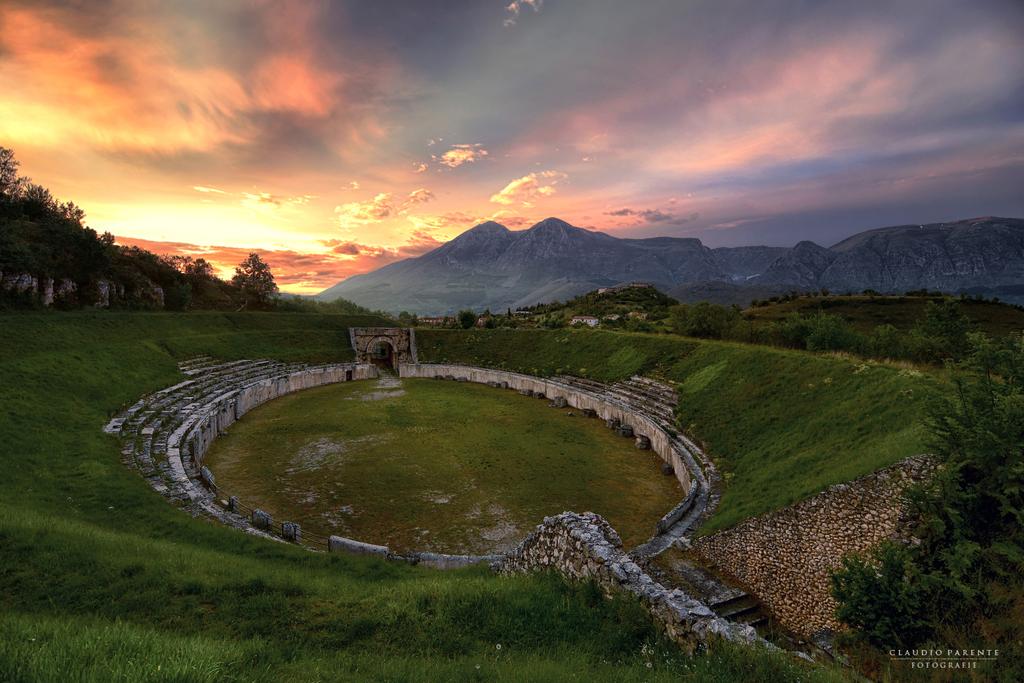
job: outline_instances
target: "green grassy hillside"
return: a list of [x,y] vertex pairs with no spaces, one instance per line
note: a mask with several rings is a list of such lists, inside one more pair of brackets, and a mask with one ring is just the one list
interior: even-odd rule
[[704,526],[704,533],[726,527],[747,517],[788,505],[835,483],[845,481],[925,450],[922,422],[925,399],[938,380],[918,371],[781,349],[720,342],[703,342],[666,335],[648,335],[593,331],[490,330],[462,332],[437,330],[416,332],[421,362],[461,362],[545,375],[565,372],[607,381],[625,378],[637,372],[655,375],[677,384],[680,389],[679,421],[693,435],[702,441],[725,474],[726,486],[717,514]]
[[[743,314],[757,323],[778,322],[795,312],[806,315],[822,311],[840,316],[860,332],[871,332],[877,325],[890,324],[901,330],[909,330],[924,317],[926,304],[930,301],[941,302],[943,297],[864,295],[840,296],[803,295],[790,300],[747,308]],[[976,329],[995,336],[1021,333],[1024,328],[1024,309],[1009,304],[991,301],[964,299],[958,300],[962,313],[969,318]]]
[[[686,658],[659,640],[636,602],[603,600],[591,587],[570,585],[550,577],[497,578],[482,568],[445,573],[352,557],[321,554],[257,538],[189,516],[169,504],[120,461],[118,440],[100,433],[107,416],[144,393],[177,381],[176,360],[209,353],[223,358],[260,357],[316,361],[348,359],[347,324],[371,322],[330,316],[271,314],[128,314],[86,313],[0,315],[0,649],[0,681],[426,681],[449,680],[525,681],[578,680],[835,680],[834,671],[806,668],[783,657],[724,647],[708,657]],[[620,370],[636,364],[622,360]]]

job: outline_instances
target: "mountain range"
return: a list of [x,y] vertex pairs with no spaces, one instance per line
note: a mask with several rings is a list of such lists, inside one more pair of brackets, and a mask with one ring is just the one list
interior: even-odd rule
[[630,281],[647,281],[682,301],[704,300],[745,305],[754,299],[789,291],[828,289],[834,292],[858,292],[869,289],[888,294],[923,289],[986,295],[1024,304],[1024,219],[985,217],[943,223],[887,227],[860,232],[828,248],[805,240],[792,247],[755,246],[710,248],[695,238],[658,237],[642,239],[619,238],[600,232],[575,227],[557,218],[548,218],[525,230],[513,231],[495,222],[483,222],[428,253],[349,278],[321,292],[316,298],[327,301],[342,297],[369,308],[425,314],[447,313],[464,308],[502,310],[568,298],[594,289]]

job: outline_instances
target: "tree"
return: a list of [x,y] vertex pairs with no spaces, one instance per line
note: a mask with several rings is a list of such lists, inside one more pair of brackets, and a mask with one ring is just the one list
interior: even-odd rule
[[460,326],[464,329],[470,329],[476,324],[477,316],[475,312],[469,309],[466,309],[459,312],[457,318]]
[[951,299],[945,299],[940,302],[929,301],[926,305],[923,317],[912,330],[911,336],[916,356],[921,360],[930,361],[939,361],[949,358],[960,361],[968,351],[968,335],[970,328],[970,320],[962,311],[959,303]]
[[257,253],[253,252],[236,267],[232,282],[239,290],[242,296],[243,302],[242,308],[262,308],[268,305],[272,296],[278,291],[271,269],[260,257]]
[[679,334],[696,337],[720,339],[727,335],[730,329],[738,323],[742,317],[737,307],[727,307],[706,302],[700,302],[692,305],[686,304],[672,306],[669,310],[673,330]]
[[13,199],[19,195],[23,180],[18,174],[19,163],[15,158],[13,150],[5,147],[0,147],[0,199]]

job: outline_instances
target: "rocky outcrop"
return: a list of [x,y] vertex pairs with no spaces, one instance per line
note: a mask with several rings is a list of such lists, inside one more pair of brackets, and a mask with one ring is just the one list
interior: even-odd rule
[[757,285],[780,285],[802,290],[817,289],[822,275],[835,259],[837,255],[827,249],[809,241],[802,241],[770,265],[764,273],[756,279]]
[[751,626],[728,621],[717,616],[704,604],[679,589],[670,590],[655,581],[623,551],[621,539],[611,526],[600,516],[589,512],[580,514],[568,512],[548,517],[516,548],[494,565],[495,570],[505,574],[526,573],[541,570],[552,570],[574,581],[592,580],[607,594],[626,592],[638,598],[667,636],[691,652],[700,644],[713,644],[717,638],[746,643],[764,643]]
[[770,610],[779,622],[795,633],[808,638],[823,630],[837,630],[840,626],[833,615],[837,604],[830,594],[830,576],[847,554],[864,554],[885,539],[897,537],[907,521],[902,494],[910,484],[924,480],[934,469],[935,463],[928,457],[916,456],[850,482],[832,486],[817,495],[780,510],[746,520],[729,529],[698,539],[692,543],[692,549],[707,562],[750,588]]

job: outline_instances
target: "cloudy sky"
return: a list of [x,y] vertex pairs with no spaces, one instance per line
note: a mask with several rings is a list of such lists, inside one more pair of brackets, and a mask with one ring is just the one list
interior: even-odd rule
[[758,0],[485,0],[325,2],[237,1],[119,2],[4,0],[0,5],[0,145],[14,147],[25,174],[85,208],[90,226],[159,252],[204,254],[226,269],[253,247],[266,254],[286,291],[315,292],[345,277],[430,249],[486,218],[519,230],[549,215],[621,236],[697,236],[711,246],[750,244],[790,245],[805,238],[827,245],[864,228],[988,215],[1024,216],[1024,4],[1018,0],[790,1]]

